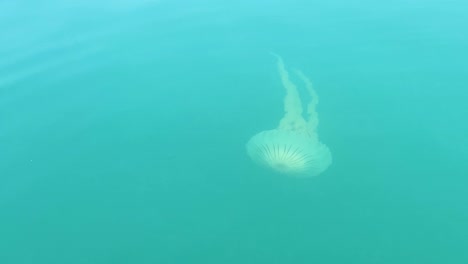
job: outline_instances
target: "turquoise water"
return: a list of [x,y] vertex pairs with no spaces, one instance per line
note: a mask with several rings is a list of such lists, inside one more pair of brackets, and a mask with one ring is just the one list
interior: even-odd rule
[[[163,264],[214,263],[356,263],[363,264],[426,263],[468,263],[467,158],[467,67],[466,4],[462,1],[304,1],[168,1],[136,0],[60,1],[33,4],[22,1],[0,1],[0,205],[0,264],[106,263],[159,263]],[[279,175],[252,164],[244,147],[253,134],[276,127],[283,114],[283,91],[272,52],[280,53],[288,67],[300,69],[311,78],[319,95],[320,137],[333,152],[333,164],[319,177],[300,179]]]

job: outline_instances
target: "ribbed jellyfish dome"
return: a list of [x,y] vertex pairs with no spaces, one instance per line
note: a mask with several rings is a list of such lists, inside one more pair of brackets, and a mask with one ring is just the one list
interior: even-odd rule
[[331,154],[327,146],[318,141],[299,133],[293,131],[275,130],[267,130],[259,133],[252,137],[247,144],[247,151],[252,160],[257,163],[278,172],[295,176],[300,176],[305,177],[318,175],[325,170],[331,163]]

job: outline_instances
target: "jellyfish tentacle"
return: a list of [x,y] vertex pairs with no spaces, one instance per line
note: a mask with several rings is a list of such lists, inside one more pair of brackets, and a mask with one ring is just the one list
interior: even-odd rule
[[280,122],[280,128],[287,130],[305,130],[307,125],[305,120],[302,118],[302,114],[303,110],[302,104],[296,85],[290,80],[288,72],[281,57],[275,54],[277,58],[277,65],[282,84],[286,91],[286,95],[284,101],[284,107],[285,115]]
[[319,98],[317,93],[313,87],[311,80],[301,71],[299,70],[295,70],[296,75],[304,82],[307,90],[311,98],[311,100],[308,105],[307,107],[308,119],[307,121],[308,127],[309,132],[312,133],[316,134],[317,128],[319,123],[318,114],[316,109],[319,102]]

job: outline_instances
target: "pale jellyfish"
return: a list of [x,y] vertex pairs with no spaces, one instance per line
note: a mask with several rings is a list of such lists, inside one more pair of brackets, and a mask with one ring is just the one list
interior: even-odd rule
[[282,83],[286,91],[286,96],[284,100],[284,107],[285,115],[280,121],[279,125],[276,129],[263,131],[253,136],[247,144],[247,151],[252,160],[257,163],[278,172],[294,176],[314,176],[318,175],[327,169],[332,161],[331,153],[328,147],[319,140],[317,128],[319,122],[316,108],[319,100],[310,80],[300,71],[294,71],[297,75],[304,83],[311,98],[307,108],[306,118],[303,117],[303,109],[300,96],[295,85],[290,79],[281,57],[275,55],[278,59],[277,64]]

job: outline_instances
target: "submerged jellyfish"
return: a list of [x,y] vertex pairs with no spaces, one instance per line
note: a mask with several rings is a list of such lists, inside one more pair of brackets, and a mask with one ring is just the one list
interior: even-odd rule
[[307,107],[307,115],[305,119],[302,115],[303,109],[299,94],[295,85],[290,79],[281,57],[275,55],[278,61],[277,64],[282,83],[286,91],[286,96],[284,100],[284,107],[285,115],[280,121],[279,125],[276,129],[263,131],[253,136],[247,144],[247,151],[252,160],[257,163],[278,172],[295,176],[316,176],[326,170],[332,161],[331,153],[328,147],[320,141],[317,133],[318,119],[318,115],[316,109],[318,102],[318,98],[317,94],[313,88],[310,80],[300,71],[295,71],[298,77],[304,82],[311,99]]

